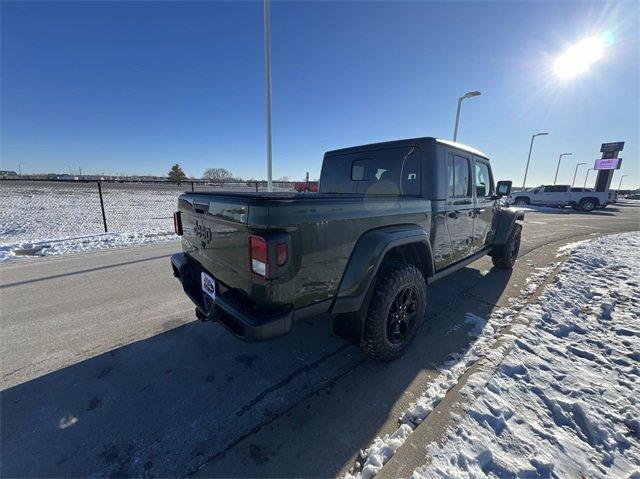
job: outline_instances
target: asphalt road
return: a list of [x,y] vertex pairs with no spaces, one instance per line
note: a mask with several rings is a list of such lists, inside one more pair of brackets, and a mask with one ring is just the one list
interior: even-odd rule
[[558,245],[596,235],[640,229],[640,203],[629,202],[587,214],[564,210],[527,213],[520,260],[513,272],[493,270],[487,257],[430,287],[428,320],[406,357],[387,365],[366,359],[360,352],[333,335],[327,320],[301,322],[290,335],[267,343],[246,344],[230,336],[219,325],[194,321],[193,310],[170,271],[169,255],[180,247],[175,243],[15,262],[0,266],[1,386],[1,477],[120,476],[174,476],[194,473],[211,476],[333,476],[350,468],[359,449],[367,446],[376,435],[396,429],[398,413],[425,388],[446,356],[465,347],[469,339],[463,326],[442,342],[443,333],[463,322],[466,311],[485,316],[517,294],[534,268],[553,262]]

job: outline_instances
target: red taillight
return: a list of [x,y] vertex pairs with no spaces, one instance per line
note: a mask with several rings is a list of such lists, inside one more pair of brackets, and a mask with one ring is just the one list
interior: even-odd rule
[[260,237],[261,236],[250,235],[249,238],[250,263],[251,271],[256,274],[263,277],[267,277],[268,273],[268,259],[267,244],[264,238]]
[[183,235],[182,223],[181,218],[181,213],[179,212],[174,212],[173,216],[174,230],[177,235]]
[[286,243],[278,243],[276,246],[276,261],[278,266],[282,266],[286,263],[288,254],[288,250],[287,245]]

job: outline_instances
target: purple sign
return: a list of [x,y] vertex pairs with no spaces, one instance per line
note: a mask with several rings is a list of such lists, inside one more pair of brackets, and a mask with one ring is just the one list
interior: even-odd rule
[[594,166],[594,170],[612,170],[619,169],[620,167],[621,158],[613,158],[609,159],[597,159]]

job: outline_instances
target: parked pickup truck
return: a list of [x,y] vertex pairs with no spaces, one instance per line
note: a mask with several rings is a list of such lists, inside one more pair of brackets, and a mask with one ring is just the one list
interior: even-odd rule
[[560,207],[571,206],[573,209],[588,212],[598,207],[603,208],[607,206],[610,201],[610,196],[609,192],[599,192],[583,189],[584,191],[574,191],[578,188],[572,188],[568,185],[544,185],[522,191],[515,192],[506,200],[510,204],[514,204],[518,206],[535,205]]
[[427,285],[488,254],[497,268],[511,268],[518,255],[524,212],[502,206],[500,197],[510,194],[511,181],[499,182],[496,189],[489,158],[478,150],[456,143],[430,138],[420,138],[353,147],[325,153],[318,193],[216,193],[190,192],[180,195],[173,225],[182,237],[183,253],[171,256],[173,273],[181,281],[186,293],[196,305],[197,318],[217,321],[237,337],[250,341],[264,340],[286,334],[298,320],[323,315],[331,319],[335,333],[361,346],[367,353],[383,360],[395,359],[404,351],[425,318]]

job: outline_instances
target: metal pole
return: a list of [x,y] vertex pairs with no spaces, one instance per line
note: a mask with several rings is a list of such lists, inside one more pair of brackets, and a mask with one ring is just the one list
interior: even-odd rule
[[455,142],[457,138],[458,127],[459,123],[460,109],[461,111],[461,104],[464,98],[465,97],[459,97],[458,100],[456,116],[454,131],[453,140]]
[[619,186],[617,191],[619,194],[621,187],[622,179],[627,176],[630,176],[628,175],[623,175],[620,177]]
[[98,188],[99,196],[102,215],[104,228],[105,233],[109,232],[108,231],[106,217],[104,206],[102,191],[101,186],[101,182],[99,181],[97,182]]
[[559,170],[560,163],[563,156],[567,156],[573,154],[571,153],[563,153],[559,155],[558,164],[557,162],[557,167],[554,179],[554,186],[557,182],[557,178]]
[[587,163],[579,163],[575,165],[577,166],[576,167],[574,173],[573,181],[572,182],[571,187],[573,187],[575,182],[576,177],[579,166],[586,164]]
[[593,168],[591,168],[587,170],[584,183],[583,188],[586,188],[586,186],[588,178],[590,171],[595,171],[595,169]]
[[524,177],[523,181],[522,190],[523,192],[525,189],[528,170],[531,156],[533,143],[534,139],[536,135],[532,135],[528,157],[526,165]]
[[265,85],[266,107],[267,163],[267,191],[273,192],[272,177],[272,139],[271,116],[271,76],[270,53],[270,37],[269,0],[264,0],[263,4],[264,10],[264,47],[265,69]]

